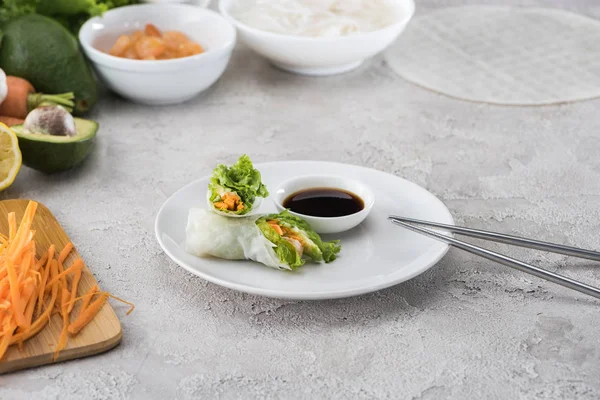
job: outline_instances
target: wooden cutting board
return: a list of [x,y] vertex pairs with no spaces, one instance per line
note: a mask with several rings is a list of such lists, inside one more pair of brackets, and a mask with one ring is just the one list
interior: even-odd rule
[[[119,321],[108,301],[91,322],[75,337],[69,337],[67,347],[59,353],[57,362],[94,355],[111,349],[118,345],[122,336],[122,329]],[[23,351],[19,351],[16,345],[11,346],[0,363],[0,374],[43,365],[53,363],[53,353],[62,329],[62,317],[57,313],[52,316],[47,326],[35,336],[24,342]],[[38,253],[39,258],[51,244],[55,245],[58,253],[70,240],[56,219],[46,207],[39,203],[33,224],[32,230],[36,231],[35,236],[36,246]],[[6,217],[9,212],[16,212],[17,225],[21,221],[29,200],[7,200],[0,202],[0,232],[8,236],[8,222]],[[83,271],[78,289],[78,296],[82,295],[98,282],[86,266]],[[75,248],[64,263],[65,267],[70,266],[73,261],[79,257],[76,248],[77,244],[73,243]],[[80,301],[74,308],[73,314],[77,315]]]

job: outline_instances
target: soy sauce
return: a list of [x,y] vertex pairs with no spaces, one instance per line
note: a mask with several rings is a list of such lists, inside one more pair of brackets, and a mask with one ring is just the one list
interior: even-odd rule
[[358,212],[364,209],[364,201],[356,195],[350,192],[339,189],[329,188],[311,188],[296,192],[286,198],[283,204],[284,207],[296,213],[309,216],[322,217],[338,217],[350,215]]

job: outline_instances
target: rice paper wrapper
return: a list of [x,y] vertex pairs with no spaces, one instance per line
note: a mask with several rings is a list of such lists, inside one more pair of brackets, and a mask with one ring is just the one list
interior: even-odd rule
[[413,19],[401,36],[384,54],[390,68],[407,80],[429,89],[460,99],[481,102],[510,105],[536,105],[551,104],[588,99],[600,96],[600,22],[588,17],[557,9],[471,5],[439,9]]
[[273,268],[290,270],[289,266],[281,262],[274,250],[275,245],[265,238],[255,222],[261,216],[257,215],[244,218],[230,218],[219,215],[204,209],[190,209],[188,217],[185,246],[186,252],[199,257],[214,257],[231,260],[252,260]]

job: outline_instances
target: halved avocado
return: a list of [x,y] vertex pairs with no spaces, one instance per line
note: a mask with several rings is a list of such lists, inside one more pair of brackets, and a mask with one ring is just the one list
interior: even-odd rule
[[63,171],[74,167],[78,165],[88,156],[92,149],[94,144],[94,140],[98,129],[98,124],[93,121],[78,118],[74,118],[77,131],[77,135],[73,136],[58,136],[43,134],[29,133],[25,133],[23,129],[23,125],[16,125],[11,127],[17,136],[22,155],[23,164],[34,169],[47,173]]

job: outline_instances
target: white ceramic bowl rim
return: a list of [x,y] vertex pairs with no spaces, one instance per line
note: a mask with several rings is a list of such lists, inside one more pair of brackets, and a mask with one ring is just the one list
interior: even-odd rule
[[276,39],[286,39],[298,41],[313,42],[322,42],[320,43],[367,38],[376,35],[386,31],[392,31],[405,24],[413,17],[415,10],[415,5],[414,0],[395,0],[399,3],[404,3],[408,6],[406,15],[398,21],[392,24],[374,31],[356,33],[351,35],[330,37],[321,37],[303,36],[277,33],[256,28],[246,24],[236,19],[229,13],[229,9],[225,5],[225,1],[231,4],[234,0],[219,0],[218,8],[221,14],[232,23],[239,28],[253,33]]
[[[309,180],[314,178],[326,180],[336,180],[348,182],[363,188],[367,192],[369,193],[369,198],[367,199],[350,190],[338,186],[334,184],[324,184],[319,187],[326,187],[335,188],[348,191],[359,197],[364,203],[363,209],[355,213],[337,217],[323,217],[307,215],[298,213],[291,210],[287,209],[291,214],[307,219],[317,219],[327,221],[334,221],[346,219],[357,216],[362,213],[368,213],[374,205],[375,201],[374,193],[370,187],[362,182],[354,179],[336,175],[329,175],[324,174],[320,175],[303,175],[292,178],[282,182],[278,185],[274,192],[273,199],[277,206],[286,209],[283,205],[277,193],[288,185],[299,180]],[[283,199],[284,200],[290,195],[302,189],[298,189],[293,193],[286,193]],[[318,188],[316,186],[313,185],[304,187],[304,189]]]
[[[119,66],[129,69],[142,67],[173,66],[182,65],[197,60],[203,60],[207,61],[219,57],[224,54],[232,51],[236,41],[236,31],[229,21],[217,12],[208,9],[187,4],[170,4],[137,4],[116,8],[108,11],[101,17],[94,17],[86,21],[80,29],[78,37],[81,44],[85,49],[89,57],[93,57],[93,61],[104,65]],[[231,39],[226,42],[223,46],[195,55],[181,58],[165,60],[134,60],[110,55],[95,48],[92,44],[83,39],[83,32],[90,30],[91,25],[100,21],[104,18],[112,14],[116,14],[132,8],[161,9],[169,9],[182,8],[186,9],[191,13],[197,12],[209,14],[217,18],[231,27]]]

